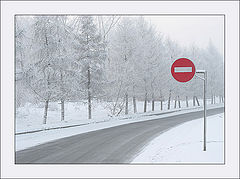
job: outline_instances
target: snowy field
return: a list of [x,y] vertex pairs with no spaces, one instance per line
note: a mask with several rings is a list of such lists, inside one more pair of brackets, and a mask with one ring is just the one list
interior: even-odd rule
[[[63,121],[60,120],[61,114],[60,104],[56,102],[51,102],[53,103],[49,103],[48,116],[47,120],[47,124],[43,124],[43,119],[44,105],[43,103],[37,104],[32,104],[28,103],[23,106],[16,109],[16,129],[15,133],[17,134],[27,132],[42,130],[54,128],[70,126],[79,125],[84,125],[92,123],[109,121],[116,117],[109,117],[109,110],[106,103],[94,102],[93,105],[92,118],[90,121],[88,118],[88,107],[86,103],[70,102],[65,102],[65,120]],[[137,101],[137,114],[143,114],[144,101]],[[160,102],[156,101],[155,104],[155,111],[160,113]],[[129,102],[129,115],[133,115],[133,107],[132,102]],[[167,101],[163,101],[163,112],[167,112]],[[147,102],[147,112],[151,112],[151,102]],[[174,101],[171,101],[171,110],[179,110],[178,105],[176,109],[174,109]],[[186,108],[186,102],[181,100],[181,109]],[[193,100],[189,100],[189,108],[193,108],[192,101]],[[116,118],[125,117],[124,112]],[[202,105],[202,99],[199,100],[201,107]],[[208,100],[209,105],[211,100]]]
[[157,137],[147,145],[139,155],[131,163],[224,163],[224,114],[222,113],[217,115],[211,116],[207,118],[207,150],[203,152],[203,118],[199,119],[185,123],[173,128]]

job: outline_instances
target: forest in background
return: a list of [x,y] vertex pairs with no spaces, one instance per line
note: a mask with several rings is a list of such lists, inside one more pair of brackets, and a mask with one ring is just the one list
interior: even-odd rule
[[195,65],[197,70],[207,70],[208,74],[207,89],[207,98],[211,99],[211,103],[214,103],[216,96],[220,96],[221,101],[223,102],[224,90],[224,65],[223,56],[219,53],[210,40],[205,49],[193,45],[190,47],[182,47],[164,34],[158,31],[154,25],[149,22],[142,16],[59,16],[15,16],[15,54],[16,108],[23,106],[27,103],[44,103],[43,119],[43,123],[47,124],[47,117],[48,107],[50,102],[61,102],[61,120],[64,120],[64,103],[70,101],[87,103],[88,107],[88,118],[92,119],[92,105],[94,101],[107,102],[110,116],[116,116],[121,113],[128,114],[129,104],[130,100],[132,101],[134,113],[138,111],[136,103],[139,101],[144,101],[144,112],[146,112],[147,102],[151,102],[153,111],[156,101],[162,104],[163,100],[169,103],[173,100],[180,106],[180,101],[186,101],[187,105],[189,100],[196,100],[202,97],[203,87],[202,80],[195,78],[186,83],[180,83],[174,80],[171,74],[170,69],[173,62],[177,59],[183,57],[191,59]]

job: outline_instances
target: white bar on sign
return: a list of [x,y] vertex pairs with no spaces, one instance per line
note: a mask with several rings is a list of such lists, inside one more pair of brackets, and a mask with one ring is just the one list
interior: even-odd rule
[[180,73],[185,72],[192,72],[192,67],[175,67],[174,70],[175,73],[179,73],[182,72]]

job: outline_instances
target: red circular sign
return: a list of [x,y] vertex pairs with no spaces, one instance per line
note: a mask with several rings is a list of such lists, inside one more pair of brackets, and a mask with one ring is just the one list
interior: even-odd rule
[[177,59],[172,65],[171,70],[172,75],[176,81],[177,80],[179,82],[187,82],[191,80],[194,76],[195,74],[195,67],[192,61],[186,58],[179,58],[181,59]]

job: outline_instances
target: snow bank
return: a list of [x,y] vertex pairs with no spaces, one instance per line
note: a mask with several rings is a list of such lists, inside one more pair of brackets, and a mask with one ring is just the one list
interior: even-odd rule
[[[43,121],[44,103],[40,103],[35,105],[28,103],[25,106],[17,108],[16,113],[16,129],[15,133],[18,134],[29,132],[39,131],[48,129],[65,127],[70,126],[77,126],[84,125],[92,123],[101,122],[112,120],[112,118],[108,116],[109,111],[106,107],[106,102],[94,102],[93,105],[92,116],[92,120],[88,120],[88,114],[87,103],[81,102],[83,103],[77,102],[65,102],[65,120],[63,121],[60,120],[61,114],[60,104],[56,102],[50,102],[49,105],[47,124],[42,124]],[[163,101],[163,111],[160,111],[160,102],[155,101],[155,112],[164,112],[169,111],[167,108],[167,101]],[[138,114],[143,114],[143,110],[144,102],[138,100],[137,105]],[[133,106],[132,102],[129,102],[129,115],[133,115]],[[184,110],[186,107],[185,101],[181,101],[181,110]],[[151,104],[149,101],[147,104],[147,112],[151,112]],[[174,110],[174,103],[172,100],[171,105],[171,109],[170,111],[175,110],[179,110],[178,106]],[[196,108],[198,106],[192,107],[192,100],[189,100],[189,109]],[[126,117],[123,113],[118,117]],[[202,105],[202,101],[203,100],[199,99],[200,105]]]
[[131,163],[219,163],[224,164],[224,114],[222,113],[217,115],[211,116],[207,118],[207,151],[203,151],[203,118],[188,122],[180,125],[162,134],[149,143]]

